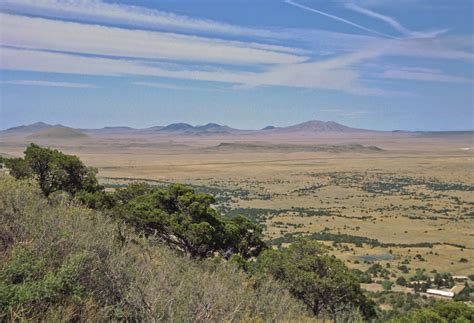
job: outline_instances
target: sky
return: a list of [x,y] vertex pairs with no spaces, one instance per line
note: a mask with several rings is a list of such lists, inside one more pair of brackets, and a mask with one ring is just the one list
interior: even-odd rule
[[179,122],[198,124],[214,122],[244,129],[258,129],[268,125],[285,126],[311,120],[335,121],[349,126],[381,130],[474,130],[474,9],[472,0],[162,0],[111,1],[106,0],[0,0],[0,129],[39,121],[83,128],[96,128],[121,125],[141,128]]

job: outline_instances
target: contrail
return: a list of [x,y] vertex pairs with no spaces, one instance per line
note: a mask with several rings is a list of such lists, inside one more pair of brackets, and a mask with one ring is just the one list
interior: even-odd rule
[[403,34],[410,37],[423,38],[431,38],[443,33],[447,31],[447,29],[440,30],[428,32],[422,32],[412,31],[406,28],[399,22],[393,18],[373,11],[359,6],[351,3],[345,5],[346,8],[371,17],[381,20],[385,22],[393,28]]
[[304,5],[299,4],[290,0],[284,0],[284,2],[288,4],[299,8],[305,10],[319,14],[324,16],[344,23],[365,31],[385,37],[391,38],[395,38],[395,37],[385,34],[358,24],[343,18],[330,14],[324,12]]
[[344,6],[349,9],[366,15],[383,21],[390,25],[391,26],[396,30],[404,34],[408,35],[412,33],[412,31],[404,27],[396,20],[392,18],[370,10],[360,7],[354,4],[349,3]]

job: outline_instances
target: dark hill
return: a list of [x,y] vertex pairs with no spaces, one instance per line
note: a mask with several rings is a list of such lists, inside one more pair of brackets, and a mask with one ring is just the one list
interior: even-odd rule
[[265,130],[263,131],[267,130],[271,130],[276,129],[276,127],[271,125],[267,126],[260,130]]
[[186,123],[172,123],[174,124],[170,124],[160,129],[160,131],[168,131],[172,132],[187,131],[193,130],[195,128],[191,125]]
[[28,136],[28,138],[35,139],[59,139],[63,140],[74,139],[83,139],[89,136],[77,130],[71,128],[61,127],[52,127],[39,131]]
[[43,122],[36,122],[36,123],[14,127],[1,131],[2,133],[11,134],[32,134],[39,131],[52,128],[59,128],[63,127],[64,128],[65,127],[59,124],[55,125],[51,125]]
[[371,131],[369,130],[353,128],[331,121],[326,121],[313,120],[309,121],[295,125],[286,127],[278,128],[274,130],[275,132],[294,133],[299,133],[306,132],[310,133],[319,132],[323,133],[327,132],[334,133],[341,133],[362,132]]

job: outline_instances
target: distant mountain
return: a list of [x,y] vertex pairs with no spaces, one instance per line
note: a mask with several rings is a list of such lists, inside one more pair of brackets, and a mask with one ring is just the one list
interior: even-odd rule
[[189,124],[185,123],[174,123],[159,129],[159,132],[164,133],[187,134],[204,134],[227,133],[231,133],[240,131],[240,130],[225,126],[214,123],[209,123],[205,125],[201,125],[193,126]]
[[160,131],[171,132],[180,132],[193,130],[195,128],[191,125],[186,123],[172,123],[160,129]]
[[194,128],[196,129],[205,130],[209,130],[221,128],[222,126],[218,124],[214,123],[209,123],[205,125],[199,125]]
[[273,129],[274,132],[285,133],[316,133],[324,133],[326,132],[331,133],[343,133],[362,132],[371,131],[363,129],[353,128],[331,121],[326,121],[313,120],[291,126],[278,128]]
[[267,126],[261,129],[261,130],[265,130],[263,131],[267,130],[271,130],[276,129],[276,127],[271,125],[270,125],[268,126]]
[[64,128],[64,126],[59,124],[55,125],[45,124],[47,123],[41,122],[36,122],[36,123],[14,127],[1,131],[2,133],[9,134],[23,134],[25,135],[32,134],[39,131],[51,128]]
[[134,128],[123,126],[116,126],[114,127],[106,127],[102,128],[102,130],[107,131],[126,131],[135,130]]
[[152,126],[154,127],[150,127],[145,129],[139,129],[142,130],[148,130],[155,131],[160,130],[164,128],[164,126]]
[[34,133],[28,136],[27,138],[34,139],[59,139],[63,140],[68,139],[83,139],[89,137],[89,136],[75,129],[63,127],[49,127],[51,128],[44,129]]
[[[157,135],[161,134],[166,135],[238,135],[247,135],[294,134],[308,134],[331,133],[335,134],[340,133],[373,132],[372,130],[353,128],[331,121],[325,122],[323,121],[313,120],[302,123],[285,127],[277,127],[270,125],[260,130],[244,130],[232,128],[228,126],[215,123],[208,123],[204,125],[198,125],[194,126],[187,123],[173,123],[166,126],[155,126],[147,128],[138,129],[125,126],[106,127],[98,129],[74,129],[84,134],[95,135]],[[72,129],[59,124],[53,125],[41,122],[15,127],[0,131],[0,134],[28,136],[43,130],[54,128],[63,128]]]
[[108,126],[110,127],[105,127],[98,129],[78,129],[82,132],[90,134],[107,134],[111,135],[126,134],[132,133],[137,131],[137,129],[129,127],[123,126]]
[[197,126],[196,125],[195,130],[208,132],[221,133],[228,133],[237,132],[241,131],[241,130],[229,127],[230,126],[215,124],[217,123],[208,123],[208,124],[201,126]]

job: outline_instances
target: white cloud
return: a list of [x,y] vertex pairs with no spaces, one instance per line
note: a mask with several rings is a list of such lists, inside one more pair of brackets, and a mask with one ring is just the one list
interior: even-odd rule
[[418,68],[413,69],[411,68],[403,68],[401,69],[392,69],[384,71],[381,75],[382,77],[387,78],[408,80],[419,81],[438,82],[451,83],[472,83],[472,80],[464,77],[443,74],[442,72],[438,70]]
[[8,46],[89,54],[154,59],[201,61],[220,63],[247,64],[284,64],[302,62],[308,58],[281,52],[286,47],[253,43],[230,41],[168,33],[133,30],[75,23],[5,14],[0,14],[2,26],[1,44]]
[[[407,95],[402,93],[369,87],[362,77],[369,72],[362,64],[380,57],[395,56],[416,57],[473,61],[471,37],[460,37],[452,38],[444,35],[435,39],[396,39],[347,34],[318,30],[304,31],[290,28],[283,33],[294,35],[294,42],[305,43],[312,50],[250,42],[236,41],[152,31],[129,29],[6,14],[0,14],[2,32],[0,36],[1,52],[0,68],[9,70],[111,76],[146,76],[228,83],[239,89],[258,86],[283,86],[310,89],[332,89],[362,95]],[[403,75],[391,72],[375,74],[376,76],[417,80],[436,77],[439,82],[462,82],[445,74],[426,71],[405,71]],[[36,1],[18,0],[21,4],[30,3],[30,8],[58,4],[84,9],[86,4],[110,5],[99,1],[66,1],[40,0]],[[165,83],[141,82],[141,86],[165,87]],[[61,18],[69,18],[63,9],[55,12],[64,14]]]
[[355,83],[358,79],[358,73],[353,70],[344,68],[344,66],[364,57],[363,55],[354,55],[358,57],[339,58],[335,60],[329,60],[325,62],[279,65],[261,72],[246,72],[222,69],[207,70],[183,69],[177,70],[154,66],[145,61],[80,56],[68,54],[9,48],[2,48],[2,68],[9,70],[93,75],[116,76],[139,75],[205,81],[219,82],[251,86],[267,86],[272,85],[277,86],[298,87],[314,89],[319,88],[341,90],[362,95],[371,94],[384,94],[376,89],[368,89]]
[[27,86],[37,86],[50,87],[73,88],[85,88],[90,89],[97,88],[95,85],[91,84],[80,83],[68,82],[60,82],[40,80],[6,80],[8,81],[4,81],[0,82],[2,84],[18,85]]
[[132,84],[145,87],[153,88],[166,89],[172,90],[193,91],[211,91],[213,92],[218,91],[222,91],[225,89],[217,88],[207,88],[190,86],[186,86],[173,84],[158,82],[132,82]]
[[78,1],[66,0],[1,0],[2,9],[22,14],[29,15],[36,15],[44,17],[78,20],[86,22],[91,22],[110,23],[142,28],[154,28],[170,30],[188,31],[193,33],[198,32],[205,32],[213,34],[226,34],[238,36],[264,37],[279,38],[288,36],[281,33],[257,28],[250,28],[204,19],[200,19],[168,12],[135,6],[116,3],[109,3],[99,0],[82,0]]
[[463,38],[463,44],[459,43],[457,48],[449,45],[450,39],[449,37],[444,39],[417,39],[393,40],[389,49],[386,53],[387,56],[397,56],[416,57],[429,58],[453,60],[466,61],[470,61],[474,60],[474,54],[472,51],[464,50],[463,47],[467,47],[469,42],[472,42],[472,38],[468,37]]
[[218,69],[211,71],[207,71],[188,69],[184,69],[177,70],[154,66],[145,61],[82,56],[68,54],[11,48],[4,48],[2,50],[2,68],[8,70],[59,73],[87,75],[116,76],[126,76],[135,75],[165,77],[183,79],[200,80],[233,83],[242,83],[256,73],[248,72],[230,71]]

